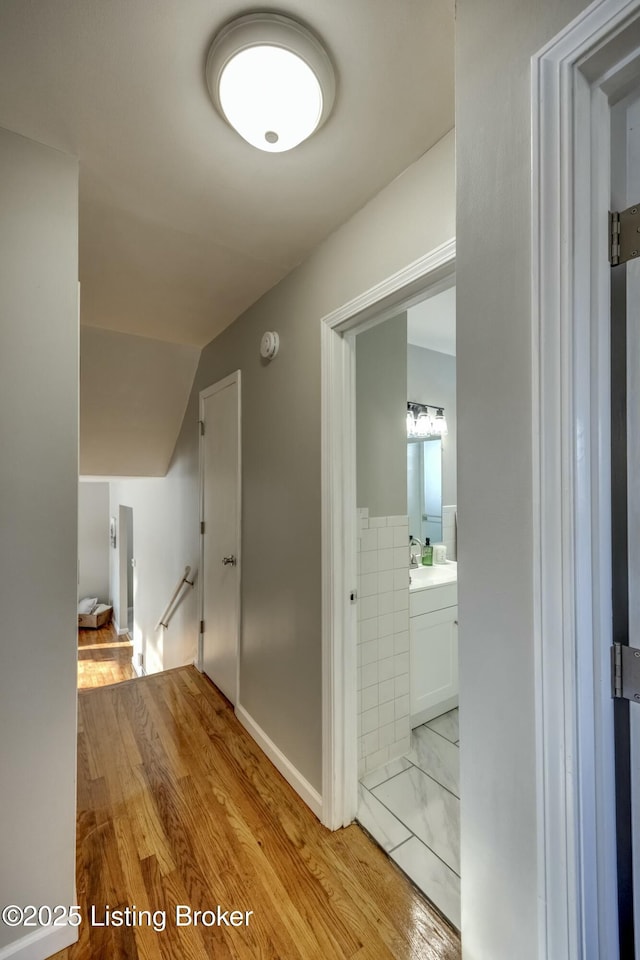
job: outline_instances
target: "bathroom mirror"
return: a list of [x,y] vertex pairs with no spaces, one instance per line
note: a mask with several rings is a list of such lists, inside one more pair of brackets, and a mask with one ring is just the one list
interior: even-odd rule
[[407,446],[408,512],[410,534],[417,537],[423,542],[428,536],[432,544],[442,542],[442,442],[439,436],[427,439],[408,439]]

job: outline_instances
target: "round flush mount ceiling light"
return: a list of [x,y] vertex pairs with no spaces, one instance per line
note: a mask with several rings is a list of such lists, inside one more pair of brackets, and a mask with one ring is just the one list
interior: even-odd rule
[[271,13],[258,13],[240,17],[227,24],[215,38],[209,51],[206,66],[206,79],[214,105],[226,121],[251,145],[267,152],[283,152],[293,148],[312,135],[326,120],[331,110],[335,94],[335,77],[330,58],[317,38],[302,25],[286,17]]

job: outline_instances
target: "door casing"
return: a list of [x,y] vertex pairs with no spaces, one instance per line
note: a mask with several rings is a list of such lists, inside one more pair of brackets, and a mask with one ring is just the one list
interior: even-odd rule
[[532,58],[532,290],[534,555],[535,679],[536,701],[536,767],[538,826],[539,957],[618,959],[615,799],[613,755],[613,709],[610,679],[611,613],[610,344],[610,275],[607,234],[611,189],[610,160],[610,107],[640,72],[640,3],[636,0],[603,0],[590,6]]
[[455,242],[453,238],[321,320],[322,432],[322,599],[323,781],[321,821],[332,830],[351,824],[357,809],[357,724],[356,605],[349,597],[357,586],[356,565],[355,335],[389,318],[424,298],[426,290],[449,285],[455,262]]

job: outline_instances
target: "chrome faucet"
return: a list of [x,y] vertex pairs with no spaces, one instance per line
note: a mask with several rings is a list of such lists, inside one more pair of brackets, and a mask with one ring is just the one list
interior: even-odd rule
[[[410,535],[409,539],[410,561],[410,567],[416,567],[420,566],[418,556],[421,556],[422,552],[423,544],[420,539]],[[414,545],[418,545],[420,549],[420,554],[418,555],[410,548]]]

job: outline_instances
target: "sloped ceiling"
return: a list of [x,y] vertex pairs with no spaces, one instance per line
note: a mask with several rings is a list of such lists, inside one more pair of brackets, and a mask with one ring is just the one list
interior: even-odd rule
[[229,0],[2,0],[0,7],[0,126],[77,156],[80,161],[80,259],[83,386],[81,455],[83,473],[156,474],[167,461],[185,401],[183,380],[195,354],[178,352],[175,389],[155,396],[161,375],[144,383],[135,377],[135,359],[145,352],[139,343],[128,366],[114,364],[107,380],[93,346],[101,336],[94,328],[150,339],[146,355],[162,366],[157,340],[201,348],[304,259],[325,238],[454,126],[453,66],[454,0],[288,0],[278,11],[303,21],[322,38],[335,65],[338,83],[335,110],[326,125],[309,141],[287,154],[267,154],[251,148],[224,123],[210,103],[203,68],[211,39],[226,21],[254,8]]
[[168,468],[187,404],[200,353],[200,348],[86,327],[81,330],[80,371],[80,475],[85,476],[164,476]]

